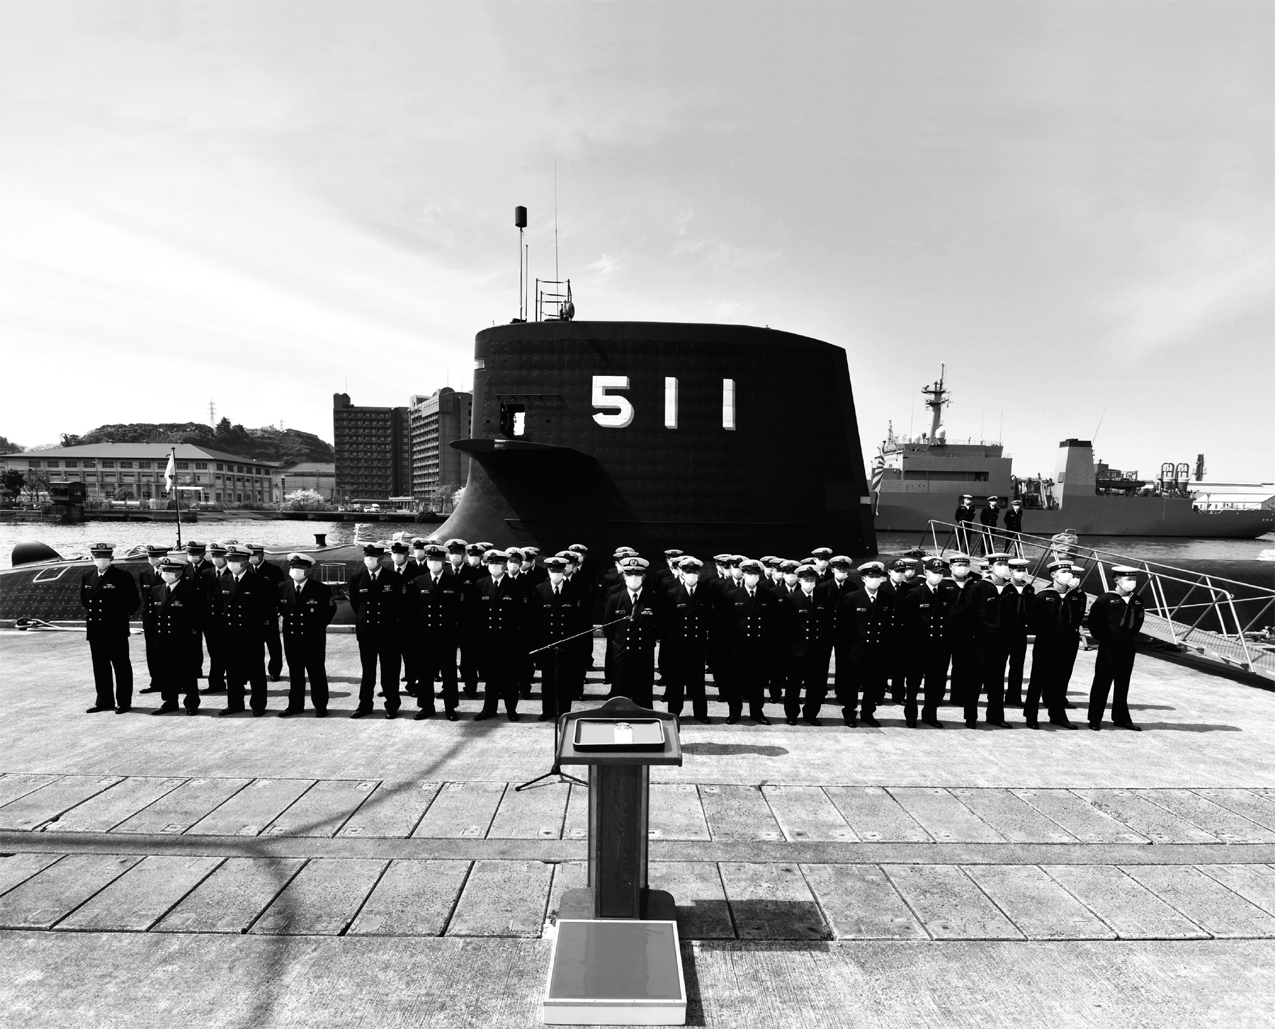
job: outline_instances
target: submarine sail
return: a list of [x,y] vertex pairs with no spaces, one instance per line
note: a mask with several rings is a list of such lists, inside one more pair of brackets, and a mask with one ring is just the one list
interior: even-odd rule
[[547,321],[496,326],[476,335],[471,437],[451,444],[472,459],[463,499],[436,536],[540,547],[552,551],[578,542],[604,553],[626,544],[649,554],[674,546],[704,556],[717,552],[801,554],[821,545],[852,556],[875,553],[875,537],[845,350],[822,341],[772,329],[732,325],[626,322]]

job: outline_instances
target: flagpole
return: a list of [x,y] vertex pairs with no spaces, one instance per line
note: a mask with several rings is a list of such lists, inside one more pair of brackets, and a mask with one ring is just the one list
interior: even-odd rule
[[174,494],[175,502],[177,533],[177,548],[180,550],[182,546],[180,507],[180,493],[177,488],[177,478],[175,456],[175,446],[171,448],[170,457],[174,469],[173,476],[173,482],[169,490]]

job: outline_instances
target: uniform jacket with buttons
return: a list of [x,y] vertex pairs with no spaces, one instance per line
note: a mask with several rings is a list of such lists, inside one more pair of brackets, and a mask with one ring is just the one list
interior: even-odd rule
[[164,583],[159,569],[148,564],[138,572],[139,592],[143,602],[142,607],[142,620],[144,629],[149,633],[153,628],[151,618],[152,611],[150,601],[152,592],[156,586]]
[[1095,600],[1089,611],[1088,624],[1091,633],[1101,645],[1133,646],[1144,621],[1145,615],[1145,604],[1139,596],[1133,593],[1126,602],[1116,591],[1109,591]]
[[436,580],[427,567],[406,581],[406,623],[422,642],[454,642],[459,630],[462,613],[462,583],[456,574],[445,565]]
[[984,507],[981,511],[979,517],[981,524],[987,527],[995,527],[998,522],[1000,511],[999,507],[991,507],[990,505]]
[[524,641],[528,617],[528,594],[505,574],[498,582],[490,576],[477,580],[473,587],[475,614],[473,624],[483,647],[502,646],[520,646]]
[[1035,633],[1037,646],[1045,648],[1077,645],[1085,616],[1086,596],[1082,590],[1073,587],[1064,593],[1051,586],[1033,594],[1029,630]]
[[[589,614],[580,590],[576,589],[564,578],[560,592],[556,595],[551,581],[542,582],[536,585],[529,599],[533,626],[533,642],[536,647],[547,645],[584,631],[589,627]],[[580,641],[573,641],[572,646],[577,646]]]
[[317,579],[308,578],[301,584],[289,578],[275,587],[277,611],[282,617],[282,630],[285,636],[294,638],[323,637],[336,612],[336,603],[330,587]]
[[249,563],[249,568],[271,585],[272,589],[284,582],[288,577],[283,568],[267,559],[263,559],[259,564]]
[[833,626],[833,610],[829,604],[827,596],[816,589],[807,595],[799,587],[794,594],[782,596],[781,602],[787,610],[786,624],[788,653],[793,657],[804,658],[813,647],[825,650],[832,644]]
[[709,646],[719,623],[718,615],[721,605],[721,591],[700,580],[696,585],[693,597],[684,582],[674,585],[666,592],[666,626],[661,636],[670,646],[685,651],[703,651]]
[[944,578],[934,590],[924,581],[920,587],[906,591],[899,601],[897,613],[905,638],[912,647],[944,648],[950,641],[955,607],[959,599],[958,588],[949,580]]
[[784,643],[783,629],[784,621],[780,598],[776,594],[759,583],[753,597],[749,599],[747,587],[741,586],[730,591],[727,596],[730,614],[731,634],[737,653],[740,649],[778,651]]
[[227,571],[216,580],[217,597],[216,610],[221,632],[234,639],[250,642],[263,641],[266,627],[276,610],[275,594],[271,584],[248,568],[239,579]]
[[1015,510],[1012,506],[1004,512],[1004,528],[1017,533],[1022,531],[1022,509]]
[[627,620],[605,627],[604,632],[614,648],[620,651],[632,653],[653,654],[665,616],[660,592],[654,584],[648,582],[643,584],[638,596],[638,604],[634,606],[627,585],[623,585],[609,596],[602,620],[604,624],[622,618]]
[[356,615],[356,635],[360,638],[385,638],[397,636],[404,615],[405,583],[398,573],[382,564],[377,569],[375,581],[366,566],[358,569],[349,581],[348,590],[349,599]]
[[166,583],[151,587],[147,596],[152,631],[156,638],[168,643],[190,640],[202,627],[203,609],[203,600],[196,585],[188,578],[178,578],[171,591]]
[[95,566],[83,574],[81,581],[80,600],[86,611],[87,639],[100,640],[128,635],[129,619],[139,606],[141,599],[135,580],[128,571],[111,564],[104,573],[99,573]]
[[862,656],[870,652],[884,650],[892,635],[895,621],[895,595],[879,587],[874,601],[865,589],[857,590],[840,601],[835,613],[837,635],[855,656]]

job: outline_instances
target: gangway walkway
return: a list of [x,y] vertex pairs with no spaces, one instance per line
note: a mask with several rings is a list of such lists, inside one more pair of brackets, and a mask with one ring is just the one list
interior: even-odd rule
[[1049,582],[1048,564],[1061,557],[1069,557],[1083,567],[1080,584],[1091,602],[1110,588],[1111,568],[1117,565],[1135,566],[1143,573],[1139,592],[1147,607],[1142,633],[1184,652],[1191,651],[1205,659],[1275,681],[1275,640],[1270,629],[1275,616],[1275,589],[1141,559],[1130,558],[1105,549],[1083,545],[1073,539],[1046,538],[1006,530],[931,520],[924,536],[935,554],[962,552],[975,556],[1001,550],[1029,560],[1030,572],[1037,584]]

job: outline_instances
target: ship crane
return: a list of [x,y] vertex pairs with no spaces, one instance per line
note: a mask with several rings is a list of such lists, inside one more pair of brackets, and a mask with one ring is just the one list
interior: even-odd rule
[[940,441],[940,432],[942,409],[945,405],[950,404],[944,384],[945,378],[945,363],[941,367],[940,378],[932,386],[922,387],[922,393],[927,397],[926,406],[932,410],[932,422],[929,439],[933,442]]

